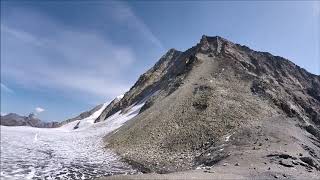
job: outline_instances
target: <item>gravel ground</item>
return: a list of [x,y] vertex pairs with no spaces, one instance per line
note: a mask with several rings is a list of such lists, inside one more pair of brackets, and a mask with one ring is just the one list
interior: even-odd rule
[[[230,153],[228,157],[218,162],[211,166],[200,165],[191,170],[163,174],[151,173],[132,175],[120,175],[101,178],[102,179],[189,179],[298,179],[318,179],[319,171],[319,163],[320,152],[316,141],[309,141],[313,136],[294,124],[298,123],[298,119],[288,119],[284,117],[275,118],[269,119],[268,123],[264,123],[257,126],[258,133],[254,135],[254,141],[245,141],[239,137],[236,133],[229,137],[229,141],[232,142],[242,143],[242,146],[231,145],[224,149]],[[313,160],[314,165],[306,160],[304,160],[309,158]]]

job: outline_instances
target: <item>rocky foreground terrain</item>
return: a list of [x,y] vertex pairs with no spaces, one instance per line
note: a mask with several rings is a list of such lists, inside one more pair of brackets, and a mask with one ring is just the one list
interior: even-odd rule
[[134,176],[112,176],[107,179],[164,179],[207,179],[215,178],[224,179],[319,179],[320,165],[320,76],[309,73],[303,69],[286,59],[266,52],[259,52],[252,50],[245,46],[239,45],[217,36],[213,37],[203,36],[198,44],[184,52],[171,49],[149,70],[141,76],[131,89],[126,93],[122,99],[109,104],[96,121],[102,121],[120,110],[124,112],[133,105],[139,102],[145,102],[139,114],[116,131],[104,137],[106,148],[110,148],[120,155],[125,161],[138,168],[145,173],[154,173]]

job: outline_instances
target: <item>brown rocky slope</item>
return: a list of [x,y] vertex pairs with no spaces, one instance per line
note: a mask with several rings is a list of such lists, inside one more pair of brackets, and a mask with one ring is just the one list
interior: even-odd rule
[[[133,87],[129,90],[119,102],[115,102],[105,109],[97,121],[102,121],[114,113],[140,101],[146,101],[139,115],[128,122],[115,132],[105,137],[106,147],[112,149],[130,163],[139,167],[145,172],[165,173],[193,169],[200,166],[217,166],[224,162],[239,163],[244,167],[253,168],[252,164],[263,174],[275,176],[285,168],[295,167],[296,172],[290,171],[292,178],[300,176],[295,172],[305,173],[311,178],[320,171],[320,76],[314,75],[301,68],[288,60],[278,56],[274,56],[269,53],[255,51],[217,36],[213,37],[204,36],[197,45],[184,52],[170,49],[159,61],[156,65],[140,77]],[[249,158],[253,158],[252,162],[244,161]],[[267,165],[273,169],[266,169]]]

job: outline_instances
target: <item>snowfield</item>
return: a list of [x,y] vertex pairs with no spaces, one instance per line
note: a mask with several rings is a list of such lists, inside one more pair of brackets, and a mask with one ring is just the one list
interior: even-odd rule
[[[58,128],[46,129],[48,128],[18,127],[11,127],[1,126],[1,179],[90,179],[113,174],[136,173],[130,166],[120,161],[119,157],[111,151],[104,148],[102,137],[121,126],[122,124],[136,116],[139,112],[144,103],[138,103],[128,108],[125,114],[121,114],[120,111],[111,116],[103,122],[93,123],[95,119],[102,113],[107,104],[87,118],[70,123]],[[74,130],[73,127],[79,122],[79,128]]]

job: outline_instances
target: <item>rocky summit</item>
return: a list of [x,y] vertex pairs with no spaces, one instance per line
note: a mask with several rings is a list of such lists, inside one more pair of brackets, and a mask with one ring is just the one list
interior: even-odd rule
[[[106,147],[114,150],[127,162],[137,167],[144,172],[164,173],[189,170],[193,172],[199,170],[213,177],[240,178],[283,178],[298,179],[307,177],[311,179],[316,178],[320,171],[320,76],[312,74],[284,58],[265,52],[259,52],[242,45],[236,44],[218,36],[211,37],[203,36],[198,44],[183,52],[171,48],[152,68],[142,75],[130,90],[122,98],[109,104],[96,121],[103,121],[118,111],[124,112],[133,105],[143,102],[144,104],[138,115],[114,132],[109,134],[104,138]],[[223,174],[228,176],[217,176]]]

